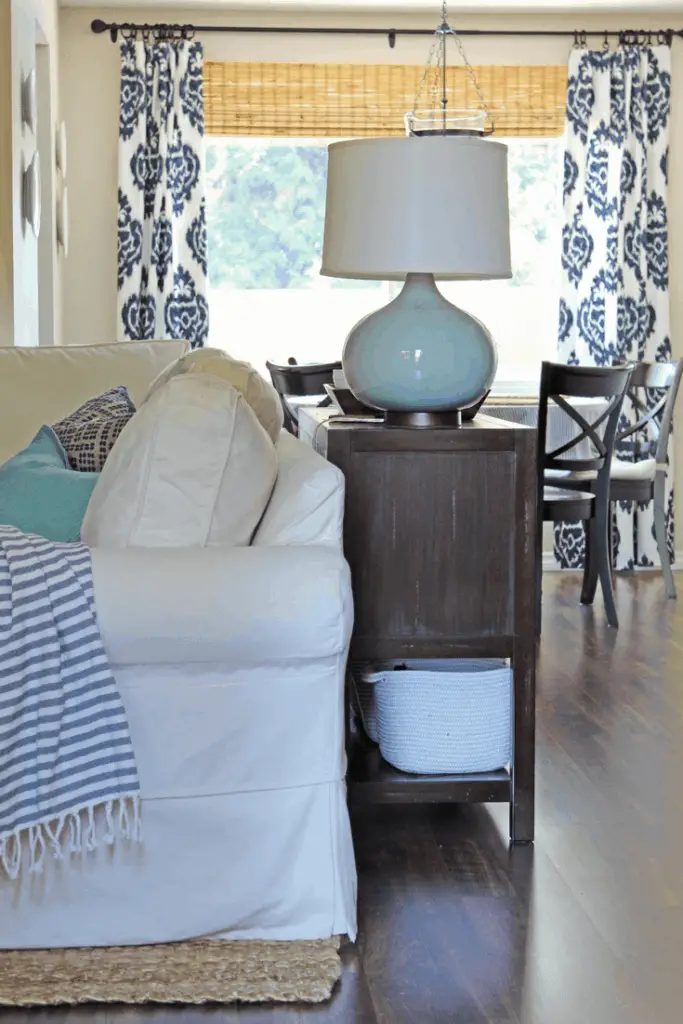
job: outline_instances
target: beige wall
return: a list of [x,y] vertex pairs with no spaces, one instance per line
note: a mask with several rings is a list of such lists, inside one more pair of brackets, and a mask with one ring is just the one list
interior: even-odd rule
[[12,261],[13,237],[12,187],[12,155],[11,52],[11,23],[9,3],[0,3],[0,345],[11,345],[13,340],[13,284]]
[[28,6],[12,0],[11,51],[12,101],[13,237],[13,300],[14,344],[22,346],[38,345],[39,337],[38,243],[31,228],[24,224],[22,216],[22,177],[24,169],[28,167],[36,151],[37,141],[31,129],[21,121],[21,84],[36,65],[36,21],[34,13]]
[[[117,186],[118,50],[106,36],[94,36],[89,27],[94,12],[71,8],[61,10],[60,25],[62,110],[67,123],[70,151],[71,252],[65,268],[63,286],[63,339],[66,344],[113,340],[116,335],[116,207]],[[206,58],[253,60],[424,63],[430,40],[425,37],[398,37],[395,50],[389,51],[385,37],[252,36],[207,34],[204,41]],[[671,129],[670,193],[672,342],[675,356],[683,356],[683,290],[676,289],[679,271],[683,272],[683,42],[673,42],[673,117]],[[472,63],[544,64],[565,63],[571,41],[561,38],[486,38],[464,40]],[[586,16],[509,16],[459,17],[459,27],[594,29],[636,27],[657,28],[669,27],[670,17]],[[294,24],[362,25],[431,27],[431,21],[407,17],[293,15],[267,18],[262,14],[230,14],[230,24]],[[212,12],[174,8],[135,11],[136,21],[225,23],[225,16]],[[108,20],[129,20],[130,10],[98,9],[97,16]],[[683,482],[683,442],[677,449],[677,476]],[[683,486],[678,489],[678,512],[683,517]]]
[[[58,340],[61,311],[61,287],[54,232],[55,185],[52,170],[54,163],[54,120],[56,116],[58,88],[57,0],[6,0],[0,14],[0,205],[0,343],[29,346]],[[29,165],[38,145],[38,138],[21,119],[21,83],[36,65],[37,46],[41,48],[41,68],[48,77],[40,99],[39,116],[50,123],[43,130],[41,160],[44,181],[41,241],[37,241],[31,229],[24,228],[21,202],[23,169]],[[40,317],[41,297],[43,301],[43,329],[41,340]],[[42,278],[39,282],[39,263]]]

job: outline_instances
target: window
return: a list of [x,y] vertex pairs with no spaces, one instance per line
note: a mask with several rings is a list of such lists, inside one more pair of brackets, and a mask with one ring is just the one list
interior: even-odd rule
[[[210,344],[248,361],[264,372],[266,359],[285,362],[291,355],[301,362],[332,361],[340,357],[346,334],[361,317],[385,304],[400,286],[392,283],[335,280],[319,276],[323,230],[328,140],[229,138],[207,138],[207,201],[211,327]],[[539,362],[556,354],[560,269],[562,139],[509,138],[509,165],[512,245],[514,276],[511,281],[443,283],[440,287],[448,298],[481,319],[493,333],[499,352],[499,382],[537,379]]]
[[497,381],[533,381],[536,386],[540,373],[540,363],[545,359],[555,360],[557,353],[557,332],[561,271],[562,179],[563,139],[508,139],[510,216],[513,277],[508,281],[445,283],[439,286],[448,299],[479,318],[490,330],[498,347],[499,365]]

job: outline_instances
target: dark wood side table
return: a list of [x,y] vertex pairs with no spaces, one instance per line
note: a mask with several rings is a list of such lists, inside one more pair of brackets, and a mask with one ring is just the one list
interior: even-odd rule
[[352,802],[432,802],[493,801],[510,803],[510,835],[513,842],[531,842],[534,836],[535,710],[535,632],[534,623],[536,500],[536,431],[482,415],[460,428],[414,429],[386,427],[382,422],[333,419],[318,425],[314,447],[342,470],[346,479],[344,543],[352,574],[355,612],[351,659],[375,661],[406,658],[510,657],[514,675],[513,754],[511,769],[475,775],[411,775],[395,770],[382,759],[376,747],[357,734],[349,749],[349,794]]

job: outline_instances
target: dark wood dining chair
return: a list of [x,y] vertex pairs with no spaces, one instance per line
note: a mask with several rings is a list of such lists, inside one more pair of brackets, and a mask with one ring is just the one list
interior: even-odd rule
[[[537,635],[541,632],[543,522],[583,522],[586,535],[586,554],[581,603],[592,603],[598,577],[601,583],[608,623],[618,629],[618,620],[613,592],[609,548],[610,471],[619,418],[633,369],[633,364],[610,368],[579,367],[544,362],[542,366],[539,403],[537,465],[538,475],[538,503],[536,619]],[[579,429],[570,439],[556,448],[548,451],[548,405],[552,400]],[[570,398],[603,398],[606,405],[594,422],[589,423],[571,402]]]
[[331,405],[331,400],[325,393],[325,384],[333,384],[333,372],[342,368],[341,362],[318,364],[298,364],[294,358],[290,358],[287,365],[280,365],[267,361],[266,366],[269,372],[273,386],[279,394],[283,410],[285,428],[295,436],[298,436],[298,418],[294,406],[288,399],[292,399],[325,395],[317,404],[318,408]]
[[[668,471],[668,448],[673,422],[674,409],[683,373],[683,358],[675,362],[636,364],[631,377],[627,393],[638,418],[636,423],[617,434],[615,451],[619,451],[620,444],[631,439],[637,461],[628,461],[616,455],[612,461],[610,477],[610,501],[633,501],[645,504],[653,502],[655,536],[668,598],[675,599],[677,595],[669,557],[666,524],[666,483]],[[647,437],[644,442],[637,438],[642,430]],[[646,391],[655,392],[648,403]]]

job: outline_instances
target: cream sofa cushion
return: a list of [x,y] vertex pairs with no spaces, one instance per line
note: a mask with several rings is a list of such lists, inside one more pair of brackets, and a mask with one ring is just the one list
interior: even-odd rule
[[236,360],[220,349],[204,348],[191,351],[160,373],[149,389],[148,398],[153,394],[155,390],[175,375],[191,373],[207,373],[215,375],[228,382],[242,394],[275,444],[283,426],[283,413],[279,396],[271,384],[267,381],[248,363]]
[[249,544],[268,503],[277,475],[277,458],[273,444],[240,392],[219,378],[205,373],[179,374],[155,390],[123,430],[107,460],[87,509],[81,533],[83,541],[91,547],[119,548],[136,547],[188,547],[215,544],[239,546]]
[[304,545],[329,546],[341,550],[345,481],[343,474],[338,468],[286,431],[282,431],[276,445],[278,461],[278,477],[272,496],[252,542],[254,546],[272,547],[293,545],[299,547]]
[[125,385],[136,407],[142,402],[150,384],[164,368],[184,354],[189,347],[186,341],[161,341],[121,343],[85,346],[69,346],[34,348],[0,347],[0,464],[28,445],[42,425],[55,423],[74,411],[86,401],[119,385]]

